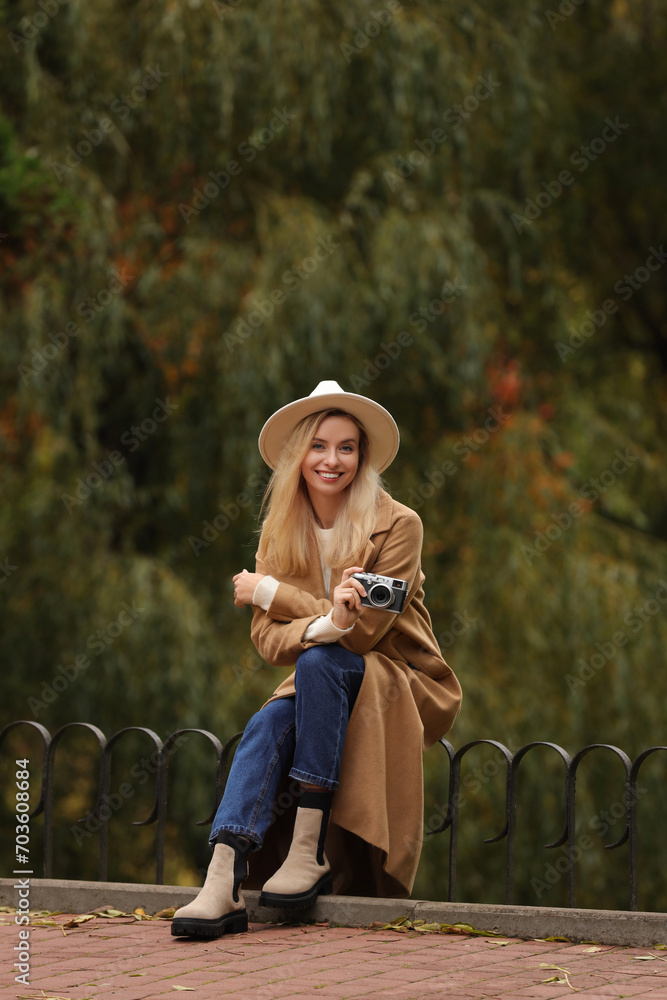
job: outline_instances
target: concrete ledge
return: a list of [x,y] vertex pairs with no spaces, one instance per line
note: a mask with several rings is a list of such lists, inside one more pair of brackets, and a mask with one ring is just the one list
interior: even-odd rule
[[[572,941],[594,941],[603,944],[648,947],[658,943],[667,943],[667,914],[659,913],[456,903],[343,896],[320,897],[314,907],[297,911],[283,911],[258,907],[259,892],[247,890],[244,894],[251,922],[302,922],[325,921],[344,926],[363,927],[377,921],[388,922],[400,916],[447,924],[466,923],[478,930],[518,938],[564,937]],[[29,909],[79,914],[106,905],[129,912],[140,905],[151,915],[166,907],[184,905],[197,895],[199,888],[189,887],[29,878]],[[0,905],[16,907],[18,903],[17,878],[0,880]]]

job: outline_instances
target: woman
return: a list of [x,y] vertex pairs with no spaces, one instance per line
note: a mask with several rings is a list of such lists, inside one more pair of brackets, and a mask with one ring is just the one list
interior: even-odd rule
[[[398,451],[399,433],[393,418],[383,407],[330,381],[320,383],[311,395],[280,408],[266,423],[259,437],[260,454],[274,471],[265,500],[267,506],[253,574],[244,569],[233,577],[236,605],[253,605],[251,637],[260,655],[271,665],[296,667],[248,724],[236,753],[210,837],[214,852],[203,889],[193,902],[175,912],[172,934],[210,936],[247,930],[247,915],[240,889],[241,882],[261,886],[260,905],[297,908],[312,904],[319,894],[332,892],[403,897],[410,894],[421,850],[423,813],[422,752],[450,729],[461,703],[460,685],[440,654],[425,607],[420,559],[423,531],[418,514],[393,500],[382,488],[379,476]],[[372,573],[405,582],[405,602],[400,612],[361,604],[368,593],[357,573]],[[280,791],[291,778],[291,791]]]

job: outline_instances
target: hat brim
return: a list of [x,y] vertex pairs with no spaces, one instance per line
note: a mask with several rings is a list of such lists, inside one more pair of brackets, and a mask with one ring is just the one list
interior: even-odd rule
[[379,472],[384,471],[393,460],[399,448],[400,438],[398,428],[392,416],[384,407],[367,397],[342,391],[305,397],[280,408],[266,422],[260,433],[258,444],[262,457],[269,467],[275,470],[286,443],[298,423],[305,418],[321,411],[334,409],[349,413],[360,421],[366,432],[370,445],[370,463]]

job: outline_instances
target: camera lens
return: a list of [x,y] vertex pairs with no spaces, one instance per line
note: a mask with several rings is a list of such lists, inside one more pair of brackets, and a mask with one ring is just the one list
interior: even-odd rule
[[388,605],[392,602],[393,595],[391,589],[384,584],[379,583],[372,586],[368,592],[368,597],[374,607],[384,607]]

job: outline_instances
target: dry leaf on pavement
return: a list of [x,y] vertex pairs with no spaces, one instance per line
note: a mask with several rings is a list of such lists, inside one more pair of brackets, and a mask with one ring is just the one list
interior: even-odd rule
[[65,928],[73,928],[79,925],[94,919],[98,915],[94,914],[83,914],[72,917],[72,918],[61,925]]

